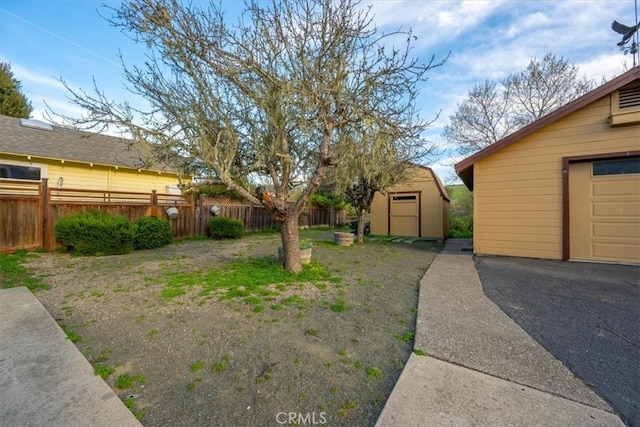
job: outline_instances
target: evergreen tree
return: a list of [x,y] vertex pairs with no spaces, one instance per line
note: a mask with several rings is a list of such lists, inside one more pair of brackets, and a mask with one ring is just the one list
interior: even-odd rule
[[29,118],[33,109],[30,103],[26,97],[21,91],[21,83],[14,77],[9,63],[0,62],[0,114],[8,116],[23,118]]

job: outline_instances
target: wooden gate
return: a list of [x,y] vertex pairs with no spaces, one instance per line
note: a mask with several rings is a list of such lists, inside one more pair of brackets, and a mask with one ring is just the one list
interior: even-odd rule
[[1,180],[0,185],[0,248],[4,251],[10,251],[20,248],[33,249],[43,246],[43,211],[44,189],[42,183],[16,180]]

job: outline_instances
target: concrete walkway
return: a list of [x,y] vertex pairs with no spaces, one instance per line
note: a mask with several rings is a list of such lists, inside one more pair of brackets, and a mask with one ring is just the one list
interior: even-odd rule
[[104,381],[93,373],[93,368],[64,333],[46,310],[26,287],[0,290],[0,426],[141,426],[139,422]]
[[377,422],[376,426],[573,426],[625,426],[619,417],[614,414],[609,406],[486,297],[474,265],[469,241],[451,238],[441,254],[437,256],[421,281],[415,343],[415,348],[426,352],[427,356],[411,355]]

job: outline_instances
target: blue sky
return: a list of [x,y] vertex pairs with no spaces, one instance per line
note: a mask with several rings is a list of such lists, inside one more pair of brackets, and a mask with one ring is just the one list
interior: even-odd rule
[[[362,4],[371,4],[377,26],[382,29],[412,28],[417,38],[414,54],[427,60],[434,54],[438,60],[451,51],[451,56],[445,65],[431,71],[420,98],[421,116],[431,120],[441,113],[425,136],[431,141],[447,148],[439,136],[457,105],[476,84],[486,79],[498,79],[525,68],[532,57],[542,58],[547,51],[563,57],[579,67],[581,74],[599,81],[617,76],[633,65],[632,56],[623,56],[616,44],[621,38],[609,28],[614,19],[631,26],[634,20],[634,0],[496,1],[464,0],[418,1],[406,0],[365,0]],[[142,57],[144,49],[111,26],[99,14],[110,16],[111,12],[103,7],[104,2],[116,8],[120,1],[68,0],[0,0],[0,61],[10,62],[15,76],[22,84],[23,91],[33,104],[32,118],[44,120],[45,102],[59,113],[76,116],[83,113],[66,99],[67,93],[57,78],[62,78],[75,88],[91,90],[93,78],[106,94],[114,99],[136,101],[124,88],[118,53],[122,53],[126,63],[134,63]],[[453,175],[451,164],[461,158],[450,150],[439,159],[432,159],[430,164],[444,181],[450,181]],[[232,13],[242,6],[238,1],[223,0],[223,6]]]

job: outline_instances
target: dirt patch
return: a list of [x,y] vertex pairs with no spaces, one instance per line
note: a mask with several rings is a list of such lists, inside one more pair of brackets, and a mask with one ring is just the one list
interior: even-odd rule
[[[202,293],[207,272],[246,258],[275,259],[280,236],[274,235],[246,237],[238,241],[187,241],[159,249],[109,257],[74,257],[63,254],[42,254],[27,264],[51,289],[34,293],[55,319],[83,338],[76,345],[93,365],[105,365],[117,369],[106,380],[122,399],[127,399],[148,426],[184,425],[257,426],[290,424],[373,425],[411,352],[419,281],[442,245],[431,242],[395,243],[383,239],[351,247],[339,247],[330,243],[331,232],[308,231],[304,237],[314,240],[313,260],[331,274],[328,279],[268,287],[269,293],[256,297],[219,299],[219,293]],[[184,294],[166,296],[167,285],[179,276]],[[125,373],[134,378],[132,387],[123,389],[115,388],[116,378]]]

